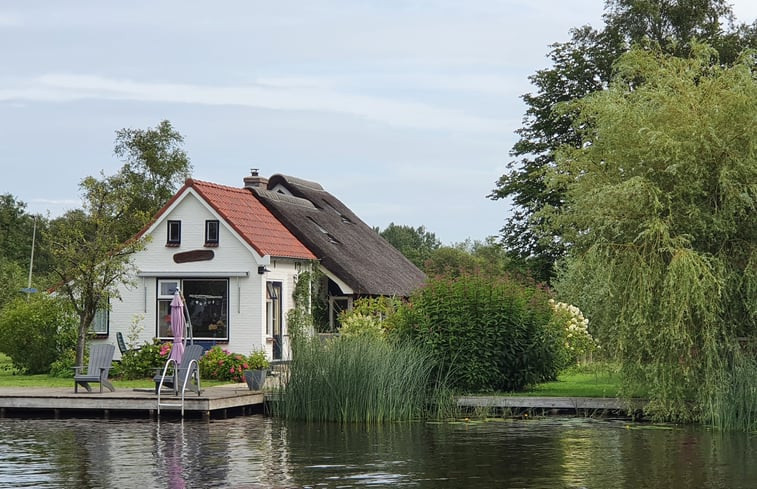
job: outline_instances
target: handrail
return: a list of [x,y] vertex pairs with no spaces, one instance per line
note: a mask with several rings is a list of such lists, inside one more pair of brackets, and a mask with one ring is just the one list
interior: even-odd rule
[[[159,416],[161,406],[168,407],[181,407],[181,416],[184,417],[185,392],[191,376],[194,374],[199,395],[201,391],[199,368],[199,362],[194,359],[191,360],[182,379],[177,379],[179,372],[178,363],[173,359],[169,359],[164,367],[160,382],[158,388],[158,405],[157,412]],[[169,367],[173,362],[174,366],[173,374],[174,380],[173,384],[174,396],[178,394],[177,380],[181,380],[181,404],[169,403],[161,403],[161,394],[165,378]]]

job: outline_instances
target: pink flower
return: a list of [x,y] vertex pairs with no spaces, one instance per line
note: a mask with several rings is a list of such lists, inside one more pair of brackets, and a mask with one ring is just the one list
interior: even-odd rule
[[234,372],[234,367],[231,367],[230,369],[230,373],[233,374]]
[[249,367],[247,363],[243,363],[243,365],[242,365],[244,369],[248,369]]

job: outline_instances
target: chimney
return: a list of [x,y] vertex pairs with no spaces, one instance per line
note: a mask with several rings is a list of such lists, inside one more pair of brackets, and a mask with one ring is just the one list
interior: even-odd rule
[[265,188],[269,179],[259,176],[259,171],[256,167],[251,170],[251,175],[243,178],[245,188],[250,188],[254,187]]

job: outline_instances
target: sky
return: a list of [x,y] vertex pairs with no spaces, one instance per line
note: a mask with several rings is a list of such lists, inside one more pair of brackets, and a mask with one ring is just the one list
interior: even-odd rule
[[[81,206],[79,184],[86,176],[113,175],[124,164],[113,155],[116,131],[123,128],[148,129],[167,119],[183,135],[194,178],[240,188],[253,167],[264,176],[280,173],[316,181],[370,225],[384,229],[391,223],[425,228],[447,245],[497,235],[510,210],[508,203],[486,198],[506,169],[525,109],[520,96],[533,90],[527,77],[548,65],[549,44],[569,40],[569,28],[589,24],[601,28],[604,0],[365,0],[281,1],[233,0],[214,2],[188,0],[109,2],[98,1],[6,0],[0,3],[0,190],[27,204],[26,211],[55,217]],[[732,3],[738,21],[751,23],[757,16],[757,1],[739,0]]]

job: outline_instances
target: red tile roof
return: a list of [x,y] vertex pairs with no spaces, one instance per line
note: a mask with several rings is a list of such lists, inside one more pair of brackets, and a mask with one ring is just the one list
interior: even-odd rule
[[206,200],[239,235],[261,255],[307,259],[316,259],[315,255],[293,235],[286,228],[248,189],[230,187],[202,181],[188,179],[186,185],[192,188]]
[[[282,257],[312,260],[316,259],[315,255],[293,235],[271,213],[248,189],[230,187],[192,179],[187,179],[184,186],[176,193],[154,218],[153,223],[189,188],[193,189],[250,245],[262,256]],[[149,225],[137,235],[141,236],[147,229]]]

